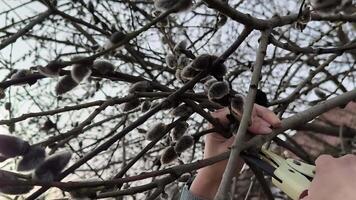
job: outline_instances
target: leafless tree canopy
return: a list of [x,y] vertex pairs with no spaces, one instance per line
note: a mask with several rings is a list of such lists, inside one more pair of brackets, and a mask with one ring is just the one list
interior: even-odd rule
[[[340,130],[335,125],[310,122],[334,107],[344,106],[356,98],[355,81],[356,39],[356,13],[353,5],[334,5],[324,8],[307,1],[287,0],[264,1],[260,0],[156,0],[74,0],[4,1],[0,1],[0,124],[4,135],[7,130],[13,137],[1,136],[0,146],[0,186],[1,198],[14,198],[10,194],[15,194],[24,199],[82,198],[137,199],[176,198],[181,186],[193,176],[198,169],[229,158],[229,153],[201,161],[204,146],[203,135],[216,131],[226,136],[232,134],[208,113],[225,106],[238,109],[248,116],[254,102],[264,105],[274,111],[282,120],[282,127],[267,136],[257,136],[248,141],[238,140],[239,146],[231,151],[231,158],[249,147],[258,147],[274,138],[277,134],[284,135],[278,144],[286,147],[302,159],[312,162],[315,158],[291,137],[299,129],[339,137]],[[254,180],[250,183],[251,171],[239,178],[235,193],[236,199],[253,198],[272,199],[265,187]],[[223,179],[217,196],[229,193],[232,181]],[[243,116],[236,136],[241,139],[246,131],[247,120]],[[353,150],[334,144],[334,154],[349,153]],[[352,138],[355,131],[347,126],[342,137]],[[238,98],[238,94],[245,97],[244,106]],[[285,198],[281,193],[273,192],[274,197]],[[23,172],[18,170],[27,168],[36,170]],[[248,186],[254,186],[252,191],[247,192]],[[210,123],[216,127],[211,130]]]

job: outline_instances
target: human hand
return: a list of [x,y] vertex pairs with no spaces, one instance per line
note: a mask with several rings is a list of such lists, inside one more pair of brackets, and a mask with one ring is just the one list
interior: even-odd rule
[[[207,199],[211,199],[214,197],[222,178],[223,173],[228,162],[225,160],[206,167],[199,170],[198,174],[191,186],[191,191],[196,195],[202,198]],[[268,134],[272,132],[272,128],[276,128],[280,127],[281,123],[279,119],[272,111],[265,107],[255,104],[254,105],[251,117],[251,125],[247,128],[251,133],[258,134]],[[220,154],[228,151],[229,147],[233,144],[235,137],[226,138],[217,133],[212,133],[205,136],[205,141],[204,158],[209,158]],[[223,126],[227,126],[230,122],[227,116],[230,112],[228,108],[223,108],[212,113],[212,116],[220,121]],[[238,169],[240,170],[243,166],[243,162],[244,161],[240,160]]]
[[356,199],[356,181],[356,156],[350,154],[339,158],[334,158],[329,155],[323,155],[319,157],[316,161],[316,173],[314,178],[309,188],[308,192],[308,196],[303,198],[302,200],[352,200]]

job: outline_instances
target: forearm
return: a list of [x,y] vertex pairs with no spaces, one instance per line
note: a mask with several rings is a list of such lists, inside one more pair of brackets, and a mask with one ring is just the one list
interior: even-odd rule
[[[202,169],[198,171],[198,173],[192,184],[190,188],[190,191],[196,196],[200,198],[205,200],[209,200],[214,199],[216,193],[220,184],[225,168],[227,161],[222,161],[213,165]],[[243,165],[242,159],[239,163],[239,170],[241,169]]]

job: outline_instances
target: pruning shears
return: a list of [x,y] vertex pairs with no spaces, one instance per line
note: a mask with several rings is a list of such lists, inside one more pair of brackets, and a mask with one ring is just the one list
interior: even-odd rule
[[268,175],[272,177],[272,183],[281,190],[294,200],[299,200],[307,195],[309,187],[314,176],[315,172],[315,166],[293,159],[285,159],[282,157],[263,147],[259,152],[251,151],[245,151],[241,153],[241,156],[245,161],[248,165],[252,165],[258,168],[264,172]]

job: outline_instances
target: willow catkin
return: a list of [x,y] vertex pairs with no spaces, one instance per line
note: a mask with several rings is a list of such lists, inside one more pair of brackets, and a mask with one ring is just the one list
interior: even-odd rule
[[123,104],[122,109],[125,112],[127,112],[137,108],[141,105],[141,101],[137,98],[135,98]]
[[199,72],[200,71],[196,71],[193,67],[192,69],[191,65],[187,65],[189,66],[184,67],[181,72],[180,74],[182,79],[185,80],[190,80],[194,78]]
[[155,0],[154,4],[156,8],[157,9],[161,11],[166,11],[171,9],[175,9],[175,12],[179,12],[184,11],[188,9],[192,6],[192,0]]
[[192,114],[193,111],[191,107],[185,104],[182,104],[175,108],[171,111],[171,114],[176,117],[182,117],[187,116],[191,114]]
[[214,100],[221,99],[227,95],[230,93],[228,92],[230,92],[228,83],[225,81],[220,81],[213,83],[209,88],[208,93],[208,97],[210,100]]
[[181,53],[187,50],[187,48],[188,44],[186,40],[181,40],[183,41],[178,42],[174,47],[173,51],[176,53]]
[[33,189],[33,186],[27,186],[22,184],[21,182],[26,181],[25,179],[20,179],[22,178],[17,177],[11,173],[10,173],[3,170],[1,171],[0,172],[0,182],[10,181],[19,182],[18,185],[6,186],[1,186],[0,189],[0,193],[11,195],[18,195],[25,194],[29,192]]
[[74,80],[78,83],[79,83],[85,80],[90,77],[90,76],[92,72],[88,65],[82,64],[74,64],[71,71],[71,75],[73,79]]
[[33,179],[36,180],[47,182],[51,182],[52,181],[59,175],[69,162],[71,158],[72,154],[70,152],[64,151],[63,151],[50,156],[42,163],[37,167],[33,173]]
[[174,141],[176,141],[180,139],[185,133],[187,130],[189,126],[189,124],[185,121],[179,121],[173,129],[171,133],[171,136]]
[[41,147],[37,146],[34,146],[30,148],[30,149],[23,157],[19,162],[17,166],[17,170],[20,171],[29,171],[34,169],[38,166],[45,160],[46,154],[45,149]]
[[55,87],[55,92],[57,95],[61,95],[73,89],[77,86],[78,86],[78,82],[74,81],[71,75],[67,75],[62,78],[61,78]]
[[120,31],[116,31],[118,32],[113,33],[110,37],[106,42],[104,45],[104,49],[109,49],[113,47],[115,45],[119,43],[125,39],[126,38],[126,34]]
[[30,147],[30,146],[28,142],[23,140],[20,138],[9,135],[0,135],[0,155],[1,155],[8,158],[16,157],[17,156],[21,156],[25,154],[29,151]]
[[166,64],[169,68],[174,69],[177,67],[177,59],[175,55],[168,53],[165,58],[165,60]]
[[179,157],[178,156],[178,155],[174,149],[174,147],[172,146],[165,148],[161,156],[160,160],[162,164],[167,164],[172,162]]
[[177,142],[174,147],[174,148],[177,153],[181,153],[185,151],[194,145],[194,138],[192,136],[188,135],[185,135],[181,137]]
[[130,86],[128,91],[129,93],[140,92],[152,92],[153,90],[153,88],[150,82],[146,81],[140,81],[135,83]]
[[164,133],[166,129],[167,128],[165,124],[161,122],[154,124],[147,132],[146,135],[146,139],[150,141],[152,141],[162,136]]
[[99,72],[99,73],[104,74],[104,75],[114,71],[115,70],[115,66],[110,62],[106,60],[95,60],[92,66],[92,68]]
[[45,76],[50,77],[58,77],[61,70],[62,64],[63,66],[63,61],[59,60],[53,60],[55,61],[50,61],[45,67],[41,66],[37,66],[37,69],[39,73]]
[[310,0],[311,5],[313,9],[314,10],[323,13],[328,13],[332,12],[336,13],[337,12],[347,10],[350,6],[351,8],[353,4],[352,0]]

